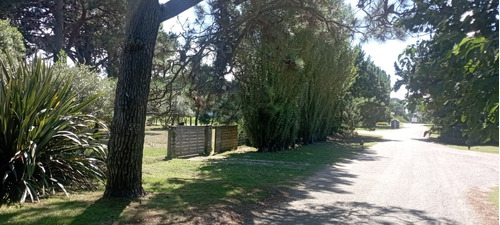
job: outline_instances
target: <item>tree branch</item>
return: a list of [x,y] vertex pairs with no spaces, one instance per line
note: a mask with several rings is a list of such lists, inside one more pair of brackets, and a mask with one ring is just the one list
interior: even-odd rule
[[180,14],[181,13],[190,8],[201,2],[203,0],[171,0],[163,4],[161,4],[160,9],[161,10],[160,15],[160,21],[165,21]]
[[[160,9],[161,10],[160,15],[160,21],[162,22],[167,20],[178,15],[201,2],[203,0],[171,0],[163,4],[161,4]],[[234,5],[238,5],[248,0],[234,0]]]

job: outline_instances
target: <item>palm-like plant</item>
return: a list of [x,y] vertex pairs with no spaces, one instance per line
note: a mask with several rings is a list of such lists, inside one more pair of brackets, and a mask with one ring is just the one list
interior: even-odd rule
[[51,68],[47,66],[39,59],[28,64],[7,56],[0,62],[0,173],[1,177],[0,196],[0,204],[15,202],[23,203],[28,199],[34,201],[57,190],[62,190],[67,194],[66,187],[83,188],[94,187],[96,179],[103,179],[105,175],[104,171],[105,145],[99,142],[100,133],[93,128],[98,122],[97,118],[79,113],[79,110],[97,98],[99,94],[81,103],[77,103],[73,100],[75,95],[71,89],[71,75],[54,75]]

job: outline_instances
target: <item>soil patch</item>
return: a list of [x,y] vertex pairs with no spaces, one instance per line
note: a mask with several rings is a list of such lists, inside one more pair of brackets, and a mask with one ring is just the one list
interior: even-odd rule
[[473,188],[475,189],[470,190],[468,194],[468,201],[473,207],[480,217],[481,221],[486,225],[499,225],[499,212],[494,203],[489,201],[489,190],[481,190],[477,188]]

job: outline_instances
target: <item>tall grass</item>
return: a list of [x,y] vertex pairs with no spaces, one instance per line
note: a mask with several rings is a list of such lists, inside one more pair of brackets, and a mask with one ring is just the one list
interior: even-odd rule
[[75,96],[71,88],[71,76],[55,76],[50,68],[39,59],[26,64],[22,59],[15,60],[7,55],[0,63],[0,173],[1,177],[0,196],[0,204],[18,202],[22,203],[27,200],[36,201],[41,197],[59,191],[67,192],[67,187],[82,189],[93,187],[95,179],[103,179],[105,174],[103,160],[106,154],[104,145],[99,142],[100,133],[93,128],[99,123],[94,117],[78,113],[81,109],[100,96],[96,95],[81,103],[74,102]]

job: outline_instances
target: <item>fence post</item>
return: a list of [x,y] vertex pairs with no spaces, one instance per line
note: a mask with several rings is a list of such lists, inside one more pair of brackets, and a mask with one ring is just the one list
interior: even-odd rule
[[220,149],[220,139],[219,141],[220,133],[220,126],[215,126],[214,131],[215,131],[214,146],[214,153],[218,154]]
[[204,136],[205,142],[205,146],[204,151],[205,155],[210,155],[210,154],[212,151],[212,127],[210,126],[205,126],[205,133],[204,131],[205,138]]
[[167,154],[166,159],[171,159],[173,158],[175,154],[174,155],[175,149],[175,145],[176,127],[170,127],[168,131],[167,144]]

